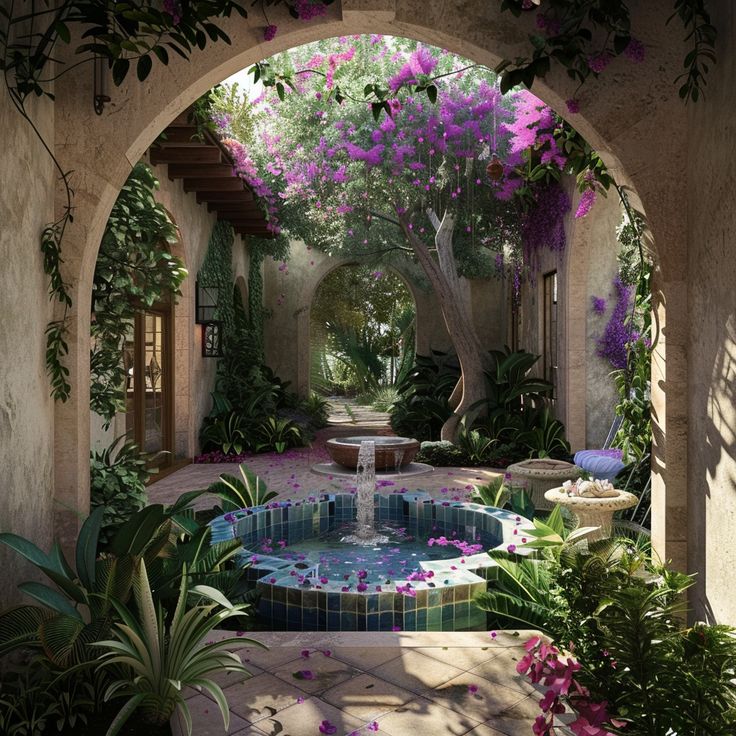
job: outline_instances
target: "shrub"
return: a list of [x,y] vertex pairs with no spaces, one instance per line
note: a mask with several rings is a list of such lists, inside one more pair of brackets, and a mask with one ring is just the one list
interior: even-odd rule
[[147,467],[147,457],[140,453],[138,446],[132,441],[126,441],[119,447],[120,442],[125,439],[125,435],[121,435],[107,448],[101,451],[92,451],[90,457],[90,496],[91,511],[101,506],[103,513],[100,534],[100,543],[105,544],[109,541],[112,530],[122,524],[134,513],[145,506],[147,502],[146,484],[151,474]]

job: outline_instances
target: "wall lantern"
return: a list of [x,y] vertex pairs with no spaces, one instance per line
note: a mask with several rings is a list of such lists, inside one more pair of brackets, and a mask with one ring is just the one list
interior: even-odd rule
[[500,181],[504,175],[504,166],[496,153],[493,153],[490,162],[486,168],[486,173],[492,181]]
[[218,358],[223,357],[222,321],[210,321],[202,324],[202,357],[207,358]]
[[216,321],[218,305],[218,298],[219,292],[217,287],[204,285],[200,281],[196,281],[195,288],[195,322],[198,324],[207,324]]
[[107,87],[108,70],[106,62],[103,57],[95,55],[93,61],[93,104],[96,115],[102,115],[106,104],[112,101],[109,95]]

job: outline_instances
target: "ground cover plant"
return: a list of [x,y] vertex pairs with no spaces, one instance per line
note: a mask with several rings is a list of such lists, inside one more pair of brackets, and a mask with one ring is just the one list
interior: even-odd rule
[[[184,678],[193,686],[203,685],[205,672],[239,666],[218,645],[199,648],[202,636],[220,621],[237,618],[239,630],[249,627],[249,603],[230,604],[230,599],[243,601],[246,591],[243,567],[231,563],[240,546],[239,541],[210,545],[210,530],[191,509],[191,503],[207,491],[186,492],[171,506],[149,505],[108,528],[108,540],[100,537],[105,509],[99,506],[83,524],[71,563],[56,543],[48,554],[24,538],[8,533],[0,534],[0,541],[34,566],[52,585],[31,580],[19,587],[35,604],[20,605],[0,613],[0,655],[10,654],[23,664],[4,673],[0,698],[0,723],[7,734],[75,733],[116,733],[128,716],[140,706],[143,720],[162,723],[161,715],[181,706],[181,690],[175,682]],[[125,707],[110,705],[110,700],[127,693],[130,699]],[[160,665],[178,677],[162,681],[156,673]],[[187,652],[187,663],[175,664],[182,652]],[[161,657],[158,665],[150,658]]]
[[[732,733],[736,722],[736,638],[729,626],[686,625],[683,615],[685,608],[684,594],[693,578],[671,570],[654,559],[645,539],[616,538],[591,542],[583,541],[588,530],[567,531],[558,506],[544,522],[535,518],[533,527],[520,530],[520,546],[490,553],[496,562],[494,585],[476,601],[489,615],[489,626],[535,628],[551,638],[551,645],[535,637],[527,643],[527,653],[516,668],[542,687],[544,692],[533,733],[550,736],[566,704],[573,709],[577,717],[571,728],[575,734],[657,736],[676,733],[701,736]],[[518,554],[521,549],[531,550],[529,555]]]

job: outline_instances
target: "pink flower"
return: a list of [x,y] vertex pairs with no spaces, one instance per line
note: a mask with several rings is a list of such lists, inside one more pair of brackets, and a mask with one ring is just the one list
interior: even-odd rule
[[271,41],[275,38],[278,29],[276,25],[271,24],[265,27],[263,36],[265,41]]
[[579,219],[585,217],[589,212],[596,200],[597,196],[594,189],[587,189],[581,196],[579,202],[578,207],[575,213],[575,218]]
[[320,725],[319,728],[320,733],[325,734],[335,734],[337,731],[337,727],[328,720],[323,720]]
[[516,550],[516,546],[513,544],[509,544],[507,547],[507,549],[508,553],[513,554]]
[[296,700],[296,703],[299,704],[303,704],[305,699],[304,698],[303,696],[298,696]]
[[626,57],[635,63],[642,63],[646,57],[646,50],[642,42],[635,38],[632,37],[624,52]]

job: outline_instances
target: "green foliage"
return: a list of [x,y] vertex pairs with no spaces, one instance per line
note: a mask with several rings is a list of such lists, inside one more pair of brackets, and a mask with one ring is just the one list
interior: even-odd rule
[[240,455],[247,446],[246,436],[249,428],[249,423],[245,417],[235,411],[231,411],[226,415],[214,418],[211,422],[204,425],[200,434],[200,440],[204,451],[217,449],[226,454]]
[[207,489],[207,493],[217,495],[221,502],[223,511],[228,512],[251,507],[264,505],[277,496],[276,492],[268,490],[266,483],[245,465],[241,464],[239,468],[240,478],[227,474],[220,475],[219,480],[210,485]]
[[279,418],[271,416],[266,418],[257,429],[257,436],[258,440],[255,448],[257,452],[262,451],[274,450],[281,455],[288,447],[303,445],[302,431],[298,425],[290,419],[285,417]]
[[177,241],[177,231],[165,208],[154,199],[159,185],[150,168],[140,162],[134,168],[120,192],[110,214],[98,254],[93,283],[94,318],[91,326],[92,348],[90,360],[90,408],[105,419],[105,428],[109,427],[114,415],[125,408],[125,368],[122,356],[125,342],[129,337],[133,319],[137,311],[172,298],[179,293],[179,287],[187,273],[183,262],[169,253],[168,245]]
[[413,341],[413,329],[415,314],[413,299],[404,281],[394,273],[363,265],[338,268],[328,274],[319,286],[310,313],[312,350],[321,353],[312,358],[320,370],[314,377],[323,390],[332,393],[369,393],[376,390],[387,372],[391,382],[409,344]]
[[519,532],[532,541],[525,546],[532,552],[527,556],[497,551],[491,553],[497,564],[494,586],[476,600],[490,615],[490,626],[523,626],[543,631],[575,655],[582,667],[575,678],[591,691],[592,701],[607,700],[611,714],[627,722],[624,728],[606,724],[606,731],[634,736],[665,736],[669,733],[696,734],[730,734],[736,722],[736,638],[728,627],[697,625],[692,628],[683,628],[683,592],[693,583],[691,578],[663,567],[649,559],[647,547],[629,539],[615,539],[592,542],[579,541],[591,530],[582,529],[567,533],[558,506],[545,522],[535,519],[533,528]]
[[516,442],[527,449],[531,457],[545,458],[549,457],[556,458],[564,458],[570,455],[570,445],[565,436],[565,429],[563,423],[552,416],[548,406],[544,406],[539,410],[530,412],[525,418],[526,423],[534,425],[518,433],[516,437]]
[[52,722],[64,726],[64,720],[61,716],[61,706],[48,691],[49,682],[39,677],[37,672],[28,671],[22,675],[16,673],[6,674],[3,678],[0,696],[0,732],[9,736],[41,736]]
[[399,400],[399,393],[396,386],[391,385],[389,386],[381,386],[368,394],[368,404],[375,410],[381,412],[391,412],[393,405]]
[[[104,652],[101,656],[101,668],[111,668],[116,675],[122,670],[123,674],[111,683],[104,698],[128,697],[105,736],[115,736],[135,710],[139,709],[147,722],[158,725],[168,722],[177,708],[186,723],[188,736],[192,733],[191,715],[183,691],[185,687],[200,687],[208,691],[217,704],[223,717],[225,731],[229,729],[229,711],[225,694],[211,676],[218,672],[235,672],[250,675],[237,654],[227,651],[228,646],[258,643],[248,639],[229,638],[202,645],[213,629],[240,613],[247,606],[231,604],[217,589],[206,586],[195,586],[190,589],[186,569],[182,571],[179,599],[170,624],[167,629],[164,610],[154,602],[145,564],[141,559],[134,572],[133,583],[137,612],[133,613],[124,605],[116,601],[115,606],[121,621],[112,627],[115,638],[96,642]],[[187,610],[190,595],[199,597],[197,604]]]
[[460,429],[457,440],[457,445],[463,454],[474,464],[482,462],[487,458],[490,450],[497,441],[495,438],[490,438],[477,430],[470,429],[466,426],[465,417],[462,418]]
[[[558,28],[555,32],[542,33],[538,29],[528,37],[532,55],[501,62],[497,69],[501,74],[501,91],[505,92],[520,84],[531,88],[536,78],[545,78],[553,63],[561,65],[569,77],[583,85],[590,76],[597,77],[601,71],[592,59],[599,57],[610,59],[625,53],[633,41],[630,12],[627,5],[606,0],[546,0],[540,10],[544,24],[549,28]],[[684,59],[685,72],[676,79],[681,83],[679,94],[682,99],[696,102],[702,93],[709,65],[715,63],[715,44],[717,33],[711,23],[705,0],[675,0],[672,18],[679,17],[687,33],[686,40],[694,46]],[[501,8],[519,16],[527,8],[522,0],[501,0]],[[603,47],[597,41],[601,38],[606,38]]]
[[502,475],[485,484],[473,486],[471,501],[492,507],[509,509],[514,513],[525,518],[530,519],[534,516],[535,510],[534,504],[526,490],[522,488],[517,488],[507,485]]
[[300,402],[299,407],[309,418],[312,426],[318,429],[327,426],[329,414],[329,403],[325,398],[311,391],[309,396]]
[[110,541],[112,531],[126,521],[134,513],[144,507],[147,502],[146,484],[151,474],[147,468],[148,462],[147,457],[141,454],[136,443],[132,441],[125,441],[125,435],[121,435],[108,447],[101,451],[92,451],[90,465],[91,511],[99,507],[103,509],[103,514],[99,537],[99,543],[103,545]]
[[412,437],[419,440],[438,440],[442,426],[452,412],[447,402],[460,376],[460,367],[455,355],[433,350],[430,356],[417,355],[414,366],[407,374],[405,379],[397,385],[399,397],[393,406],[391,414],[391,426],[398,435]]
[[416,458],[418,462],[423,462],[437,467],[456,466],[466,465],[464,453],[454,444],[448,441],[423,441],[417,454]]

